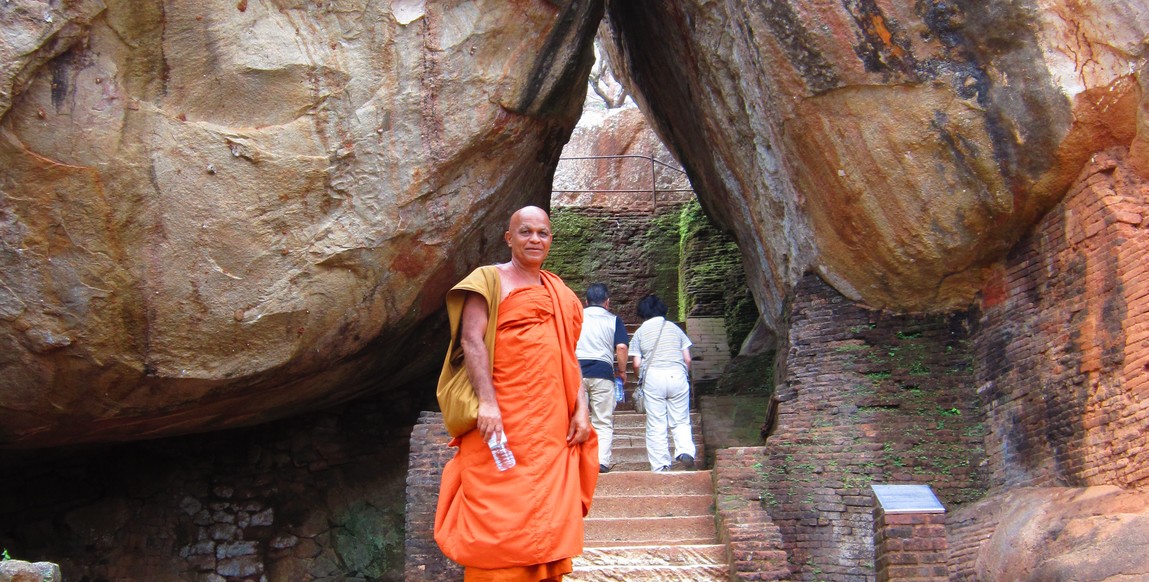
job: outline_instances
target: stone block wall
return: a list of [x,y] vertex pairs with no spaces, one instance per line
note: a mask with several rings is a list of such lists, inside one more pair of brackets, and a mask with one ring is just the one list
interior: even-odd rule
[[0,461],[0,546],[21,559],[49,560],[57,564],[68,581],[145,580],[151,582],[241,582],[404,581],[404,468],[407,461],[407,441],[419,402],[383,394],[301,417],[278,421],[253,428],[71,451],[5,452]]
[[725,320],[720,317],[693,317],[687,319],[685,323],[686,331],[693,344],[691,348],[692,364],[692,379],[697,380],[717,379],[731,359],[730,348],[728,344]]
[[993,281],[983,290],[974,341],[977,383],[988,424],[986,448],[994,486],[1110,484],[1133,488],[1149,485],[1149,405],[1143,396],[1149,387],[1149,221],[1149,183],[1124,167],[1120,150],[1096,155],[1061,203],[1049,212],[1030,235],[1012,251]]

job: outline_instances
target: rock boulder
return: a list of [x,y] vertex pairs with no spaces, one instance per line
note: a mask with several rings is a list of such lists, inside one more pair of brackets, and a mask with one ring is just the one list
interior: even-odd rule
[[1128,147],[1138,171],[1149,174],[1149,82],[1144,71],[1149,35],[1149,2],[1138,0],[1091,3],[1062,0],[999,2],[901,0],[846,2],[784,0],[776,2],[681,0],[666,2],[608,2],[607,11],[613,66],[690,176],[704,206],[733,232],[741,246],[760,312],[776,329],[787,293],[805,272],[814,270],[846,296],[873,307],[902,311],[942,311],[968,306],[992,265],[1061,196],[1092,153],[1113,146]]
[[1027,488],[1010,491],[1003,498],[984,502],[997,512],[997,524],[992,535],[977,554],[976,565],[977,580],[1009,580],[1017,582],[1059,580],[1121,581],[1145,579],[1149,574],[1149,497],[1144,492],[1124,490],[1109,485],[1084,488]]
[[591,43],[602,14],[601,2],[346,2],[135,0],[56,2],[9,0],[0,5],[0,406],[0,447],[39,447],[70,443],[137,439],[256,423],[402,384],[440,362],[442,346],[423,344],[427,318],[440,309],[446,289],[476,264],[503,258],[501,238],[510,211],[526,203],[546,204],[555,160],[577,120],[593,58]]

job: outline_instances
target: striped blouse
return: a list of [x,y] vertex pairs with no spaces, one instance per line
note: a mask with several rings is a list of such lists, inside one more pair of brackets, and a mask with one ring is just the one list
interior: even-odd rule
[[[651,368],[672,368],[677,367],[688,372],[681,352],[693,344],[687,335],[675,324],[666,320],[662,317],[655,317],[647,320],[636,330],[629,344],[629,352],[631,356],[637,355],[641,357],[641,366]],[[651,354],[657,344],[657,353]],[[657,339],[661,330],[661,339]]]

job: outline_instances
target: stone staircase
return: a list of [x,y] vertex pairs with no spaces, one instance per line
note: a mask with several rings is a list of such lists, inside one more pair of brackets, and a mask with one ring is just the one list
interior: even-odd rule
[[[612,471],[650,471],[650,466],[646,453],[645,436],[645,416],[629,410],[620,409],[615,412],[612,454]],[[701,422],[701,415],[695,411],[691,414],[692,436],[697,450],[696,457],[701,465],[706,457]],[[671,453],[674,454],[673,443],[668,432]]]
[[[718,543],[714,514],[715,499],[712,477],[710,470],[651,472],[646,458],[643,415],[619,409],[615,414],[614,459],[612,472],[600,475],[591,512],[585,521],[585,552],[575,559],[574,572],[564,579],[574,581],[690,581],[697,582],[729,580],[726,546]],[[700,462],[705,459],[699,415],[695,412],[692,416],[693,434]]]

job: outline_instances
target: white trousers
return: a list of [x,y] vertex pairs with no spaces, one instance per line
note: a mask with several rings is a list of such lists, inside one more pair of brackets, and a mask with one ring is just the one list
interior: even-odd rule
[[589,408],[590,422],[598,436],[599,464],[609,467],[611,459],[613,432],[613,414],[616,404],[614,379],[583,378],[582,383],[587,392]]
[[[696,453],[690,422],[689,397],[689,385],[685,371],[677,368],[654,368],[647,370],[644,386],[646,413],[646,428],[645,433],[647,453],[652,471],[671,464],[673,458],[685,454],[695,457]],[[674,455],[670,453],[668,439],[668,429],[673,438],[674,444]]]

